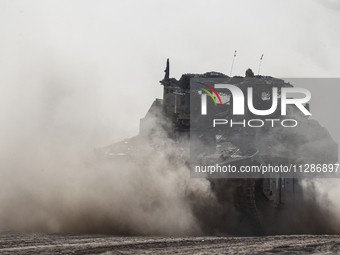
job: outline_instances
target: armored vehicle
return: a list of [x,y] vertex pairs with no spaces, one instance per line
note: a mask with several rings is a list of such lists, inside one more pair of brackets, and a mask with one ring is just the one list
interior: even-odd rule
[[[288,105],[286,115],[282,116],[280,107],[265,116],[259,116],[246,109],[243,116],[233,116],[233,96],[230,90],[225,90],[221,93],[220,106],[212,107],[214,99],[208,100],[207,115],[198,123],[195,117],[201,114],[201,108],[202,90],[192,88],[193,84],[212,86],[217,79],[223,84],[233,84],[246,95],[252,90],[252,103],[254,108],[258,110],[266,110],[271,108],[274,100],[273,87],[277,88],[277,104],[281,104],[281,93],[283,88],[294,88],[291,84],[279,79],[268,76],[254,75],[250,68],[246,72],[245,77],[237,76],[232,77],[216,72],[210,72],[202,74],[183,74],[179,80],[170,77],[170,67],[168,59],[164,79],[159,82],[164,86],[163,99],[156,99],[152,104],[147,114],[140,122],[140,131],[137,137],[101,149],[99,154],[106,159],[131,156],[136,149],[134,144],[135,140],[141,137],[156,135],[157,125],[161,126],[173,141],[192,141],[194,135],[203,146],[191,146],[191,160],[200,165],[207,164],[225,166],[233,165],[238,169],[242,166],[254,166],[261,167],[266,165],[291,167],[295,165],[320,163],[333,164],[338,161],[338,147],[325,128],[321,127],[319,123],[305,115],[294,105]],[[301,177],[290,168],[291,175],[285,175],[278,173],[263,175],[231,175],[226,178],[222,176],[209,175],[205,177],[210,181],[211,187],[221,204],[233,204],[240,214],[243,227],[248,228],[250,234],[265,234],[265,228],[262,223],[268,212],[277,208],[286,208],[298,204],[303,195],[301,185]],[[185,160],[189,161],[189,153],[184,153]],[[309,104],[305,103],[304,108],[309,111]],[[232,120],[239,125],[229,125]],[[221,125],[212,125],[217,120]]]

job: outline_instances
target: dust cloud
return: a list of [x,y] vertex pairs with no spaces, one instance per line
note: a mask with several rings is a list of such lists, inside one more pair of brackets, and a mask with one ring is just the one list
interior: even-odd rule
[[[3,86],[0,135],[0,232],[95,233],[130,235],[168,235],[175,236],[211,234],[238,234],[239,214],[233,205],[221,204],[211,189],[209,181],[202,179],[190,179],[190,173],[185,161],[187,149],[187,141],[174,142],[161,130],[153,130],[153,135],[148,137],[136,137],[132,139],[135,150],[133,158],[115,157],[112,161],[98,160],[93,151],[97,144],[109,145],[109,141],[105,144],[105,137],[117,131],[107,129],[101,114],[102,109],[108,107],[102,105],[100,89],[94,89],[95,80],[88,73],[70,72],[65,68],[50,66],[37,71],[22,73],[15,79],[8,80],[8,86]],[[307,206],[291,211],[276,212],[269,215],[272,220],[271,227],[267,228],[269,234],[318,233],[340,233],[338,210],[340,206],[337,195],[339,191],[334,179],[331,187],[325,179],[310,185],[305,184]],[[117,121],[125,117],[115,115]],[[162,125],[153,122],[153,127]]]
[[[100,88],[88,72],[81,72],[75,67],[68,72],[67,67],[41,65],[33,63],[30,72],[21,71],[15,80],[11,77],[3,88],[2,100],[0,136],[2,141],[0,147],[0,232],[12,231],[17,232],[48,232],[99,233],[134,235],[192,235],[203,234],[193,211],[192,204],[197,197],[206,204],[213,203],[214,197],[206,180],[190,180],[188,168],[182,163],[175,164],[173,160],[178,150],[167,137],[159,137],[158,142],[167,143],[167,148],[156,151],[150,145],[152,141],[141,140],[138,145],[141,149],[137,154],[134,161],[120,159],[109,162],[98,161],[94,153],[95,145],[109,145],[109,139],[105,142],[105,136],[112,138],[108,133],[101,111],[108,106],[102,105]],[[111,110],[119,126],[125,118]],[[124,102],[117,100],[116,106]],[[110,133],[117,133],[115,129]]]

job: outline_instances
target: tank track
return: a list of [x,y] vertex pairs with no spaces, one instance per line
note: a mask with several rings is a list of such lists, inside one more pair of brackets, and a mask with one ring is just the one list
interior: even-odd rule
[[244,185],[240,186],[238,190],[240,199],[239,204],[239,208],[242,214],[242,216],[241,216],[244,220],[248,221],[251,227],[251,230],[252,234],[259,235],[263,235],[263,230],[259,216],[256,204],[255,189],[255,180],[247,180]]
[[[212,189],[215,193],[219,201],[222,205],[227,204],[233,204],[236,210],[239,214],[238,225],[236,230],[235,228],[235,234],[248,235],[263,235],[263,230],[259,216],[258,211],[257,204],[256,189],[255,187],[256,183],[255,179],[217,179],[211,180]],[[231,188],[235,186],[235,189]]]

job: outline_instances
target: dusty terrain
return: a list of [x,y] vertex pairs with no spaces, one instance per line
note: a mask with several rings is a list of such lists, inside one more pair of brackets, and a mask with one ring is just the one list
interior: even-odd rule
[[321,254],[340,253],[340,236],[334,235],[301,235],[279,236],[251,237],[154,237],[124,237],[97,235],[43,234],[0,234],[0,254],[108,254],[170,254],[174,253],[185,254],[229,254],[233,253],[254,254],[269,254],[286,253],[291,254],[300,253],[317,253]]

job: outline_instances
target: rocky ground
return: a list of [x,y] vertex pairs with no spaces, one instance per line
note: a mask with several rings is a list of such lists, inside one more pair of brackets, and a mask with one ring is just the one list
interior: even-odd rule
[[234,253],[249,254],[275,254],[282,253],[291,254],[312,253],[325,254],[340,253],[340,236],[332,235],[301,235],[279,236],[249,237],[142,237],[123,237],[98,235],[58,234],[15,234],[8,233],[4,234],[0,234],[0,254],[107,254],[171,254],[175,253],[180,254],[230,254]]

